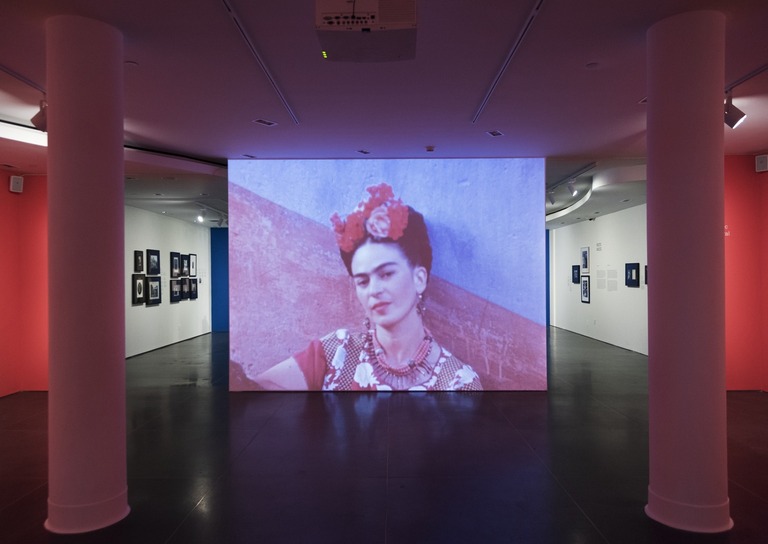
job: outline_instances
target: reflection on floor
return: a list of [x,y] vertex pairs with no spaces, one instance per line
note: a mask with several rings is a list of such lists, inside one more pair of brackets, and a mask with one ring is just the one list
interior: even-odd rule
[[647,482],[647,357],[557,329],[549,330],[550,392],[491,392],[472,394],[228,393],[227,388],[228,335],[210,334],[127,360],[129,517],[102,531],[67,537],[49,534],[42,528],[46,513],[46,393],[22,393],[0,398],[0,541],[4,543],[233,543],[238,542],[321,543],[371,542],[394,543],[566,543],[763,542],[768,529],[768,395],[751,391],[728,394],[730,494],[735,530],[723,535],[694,535],[671,530],[649,520],[643,513]]

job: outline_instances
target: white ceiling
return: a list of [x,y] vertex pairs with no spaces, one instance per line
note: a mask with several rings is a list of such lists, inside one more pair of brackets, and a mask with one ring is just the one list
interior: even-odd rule
[[[595,164],[579,178],[587,183],[606,169],[643,162],[645,151],[645,33],[653,23],[674,14],[695,9],[720,9],[727,16],[726,86],[768,64],[768,2],[748,0],[520,0],[416,0],[418,20],[415,60],[366,63],[324,61],[314,24],[315,0],[272,1],[234,0],[134,0],[130,2],[89,0],[27,0],[4,3],[0,24],[0,110],[0,121],[29,126],[46,86],[44,20],[59,13],[77,14],[104,21],[122,30],[125,40],[125,81],[126,203],[187,219],[203,204],[216,210],[226,206],[226,161],[247,158],[366,158],[546,157],[548,187]],[[734,103],[749,116],[736,131],[724,125],[726,154],[757,154],[768,152],[768,73],[764,71],[734,89]],[[552,223],[552,227],[634,205],[644,198],[643,183],[623,183],[620,192],[594,189],[591,201]],[[0,169],[15,175],[45,173],[45,149],[0,138]],[[558,187],[558,207],[566,193]],[[260,65],[250,45],[264,64],[271,78]],[[271,128],[253,121],[273,121]]]

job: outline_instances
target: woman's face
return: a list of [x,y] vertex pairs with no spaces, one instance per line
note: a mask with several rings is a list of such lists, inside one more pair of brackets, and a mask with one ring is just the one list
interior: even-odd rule
[[373,243],[367,242],[356,250],[351,262],[351,268],[357,296],[367,315],[373,324],[386,328],[393,328],[415,313],[419,295],[426,289],[427,275],[426,269],[420,266],[412,267],[398,245],[389,243]]

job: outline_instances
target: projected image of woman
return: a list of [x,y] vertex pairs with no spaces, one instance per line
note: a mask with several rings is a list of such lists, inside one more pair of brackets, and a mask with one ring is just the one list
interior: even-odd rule
[[369,197],[344,219],[335,214],[331,218],[342,260],[352,279],[356,295],[366,315],[363,330],[355,331],[340,329],[312,342],[305,350],[259,374],[254,380],[263,389],[316,390],[478,390],[482,387],[476,372],[441,346],[423,323],[424,293],[427,288],[432,264],[432,249],[423,215],[394,197],[391,187],[385,184],[367,188]]

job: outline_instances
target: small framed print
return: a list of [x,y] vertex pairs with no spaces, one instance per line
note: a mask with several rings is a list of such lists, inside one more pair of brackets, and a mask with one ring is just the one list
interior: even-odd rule
[[132,292],[131,299],[133,305],[143,305],[146,299],[145,294],[145,274],[132,274]]
[[153,276],[154,275],[160,275],[161,271],[160,262],[160,250],[146,249],[146,257],[147,275]]
[[172,279],[170,282],[170,303],[176,303],[182,300],[182,279]]
[[625,263],[625,286],[635,288],[640,286],[640,263]]
[[146,305],[156,305],[160,304],[162,300],[161,289],[161,277],[147,277],[146,279],[145,289],[146,301]]
[[590,268],[590,250],[588,246],[581,248],[581,260],[580,271],[581,275],[589,274]]
[[180,253],[176,252],[171,252],[170,255],[171,277],[174,278],[179,278],[181,271],[181,258]]
[[181,294],[182,300],[188,300],[190,297],[190,287],[189,280],[190,279],[186,278],[181,280]]
[[134,250],[134,273],[140,273],[144,272],[144,252],[141,250]]
[[192,301],[198,298],[198,283],[197,279],[190,279],[188,280],[189,284],[189,297]]
[[196,277],[197,275],[197,255],[195,254],[190,254],[189,257],[189,277]]
[[189,276],[190,268],[190,261],[189,256],[188,254],[184,254],[182,255],[181,256],[181,276],[185,277]]
[[573,265],[572,268],[572,275],[571,280],[573,284],[579,284],[580,282],[580,266],[578,265]]
[[581,278],[581,303],[590,303],[590,277],[582,275]]

